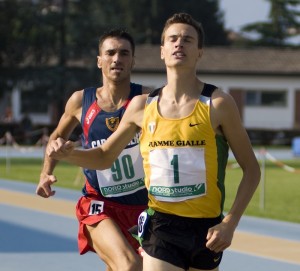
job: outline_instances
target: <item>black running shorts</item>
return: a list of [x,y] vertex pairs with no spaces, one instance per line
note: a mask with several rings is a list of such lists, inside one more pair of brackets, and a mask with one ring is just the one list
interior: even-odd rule
[[186,270],[190,268],[209,270],[216,268],[220,264],[223,252],[216,253],[206,248],[206,237],[209,228],[221,222],[221,217],[213,218],[189,218],[166,214],[155,211],[154,215],[150,216],[144,235],[144,239],[142,243],[143,248],[147,254],[153,257],[164,261]]

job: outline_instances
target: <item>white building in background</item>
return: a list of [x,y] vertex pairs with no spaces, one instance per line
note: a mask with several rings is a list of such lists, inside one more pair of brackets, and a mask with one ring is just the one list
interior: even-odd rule
[[[300,127],[299,107],[300,81],[300,74],[298,78],[286,76],[274,76],[240,75],[225,75],[203,74],[199,73],[198,76],[202,81],[213,84],[223,89],[224,91],[232,94],[238,104],[245,127],[250,128],[273,129],[294,129]],[[147,85],[157,87],[164,85],[166,81],[164,74],[139,74],[133,73],[132,77],[134,82],[138,82]]]
[[[245,128],[254,129],[289,130],[300,129],[300,50],[292,49],[275,49],[267,48],[245,49],[236,49],[228,47],[217,47],[215,48],[205,48],[203,56],[198,65],[198,77],[203,81],[216,85],[232,95],[237,103]],[[159,47],[148,46],[144,45],[137,48],[136,57],[136,63],[132,78],[136,82],[155,87],[163,86],[166,81],[165,70],[163,62],[160,58]]]
[[[245,128],[252,129],[289,130],[300,130],[300,50],[292,49],[259,48],[245,49],[239,49],[227,47],[204,48],[204,53],[198,64],[197,74],[201,80],[216,85],[232,95],[237,103]],[[9,97],[16,121],[20,120],[24,114],[22,106],[26,105],[26,112],[35,124],[46,125],[52,124],[54,108],[47,99],[47,92],[51,91],[51,87],[47,90],[38,90],[44,94],[35,95],[30,87],[22,89],[21,84],[16,84]],[[160,57],[160,46],[146,45],[141,45],[136,47],[136,63],[132,75],[132,81],[153,87],[159,87],[165,85],[166,77],[164,64]],[[76,66],[87,68],[96,67],[95,59],[89,60],[76,60]],[[75,60],[67,64],[70,68],[74,64]],[[6,103],[0,100],[1,109]],[[76,90],[84,86],[78,85]]]

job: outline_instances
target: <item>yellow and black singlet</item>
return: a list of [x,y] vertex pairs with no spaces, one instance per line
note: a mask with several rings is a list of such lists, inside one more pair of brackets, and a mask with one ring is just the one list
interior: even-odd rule
[[222,214],[224,201],[225,192],[224,185],[225,173],[228,157],[228,144],[224,137],[215,133],[212,127],[210,119],[210,112],[211,96],[216,87],[212,85],[205,84],[202,92],[192,112],[188,116],[178,119],[170,119],[162,117],[158,111],[158,97],[159,89],[151,93],[147,99],[142,126],[142,134],[140,140],[140,147],[144,165],[145,175],[145,184],[148,190],[149,196],[149,207],[157,211],[185,217],[204,218],[209,218],[216,217]]

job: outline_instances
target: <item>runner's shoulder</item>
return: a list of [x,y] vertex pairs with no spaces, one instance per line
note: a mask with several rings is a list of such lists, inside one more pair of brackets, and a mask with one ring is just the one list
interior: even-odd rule
[[132,100],[129,107],[131,108],[129,109],[139,110],[144,109],[145,105],[148,95],[149,94],[143,94],[141,95],[135,96]]

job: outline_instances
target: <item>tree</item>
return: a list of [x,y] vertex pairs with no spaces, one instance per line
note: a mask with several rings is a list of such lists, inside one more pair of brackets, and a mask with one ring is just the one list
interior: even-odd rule
[[219,9],[219,0],[190,0],[180,1],[166,0],[162,1],[156,0],[40,0],[1,0],[0,5],[0,66],[12,67],[21,65],[30,66],[40,66],[47,65],[50,59],[56,58],[61,67],[70,58],[94,57],[97,52],[98,37],[107,29],[115,27],[124,26],[132,33],[138,44],[146,43],[159,44],[161,31],[165,20],[175,12],[187,12],[202,23],[206,33],[206,46],[228,44],[226,33],[223,26],[223,15]]
[[288,40],[290,38],[300,34],[300,24],[299,19],[300,13],[300,9],[296,9],[300,7],[300,0],[266,0],[269,1],[271,6],[269,16],[269,22],[259,22],[246,25],[241,30],[249,33],[255,33],[259,35],[259,38],[251,42],[251,44],[265,46],[276,46],[281,47],[289,45]]
[[168,17],[177,12],[186,12],[192,15],[197,20],[201,22],[205,31],[206,39],[206,45],[210,46],[215,45],[228,45],[227,35],[224,29],[223,13],[219,9],[219,0],[187,0],[183,1],[165,0],[162,1],[158,0],[130,0],[132,1],[124,0],[119,0],[120,7],[122,7],[120,15],[128,29],[132,32],[138,43],[160,44],[160,37],[164,23]]
[[[33,89],[42,89],[45,83],[44,89],[48,88],[50,82],[52,95],[61,94],[66,90],[65,83],[70,81],[69,76],[74,80],[85,80],[84,76],[77,77],[70,75],[66,66],[69,60],[80,60],[85,59],[93,61],[98,53],[98,39],[103,32],[109,29],[121,26],[127,28],[134,37],[137,44],[147,43],[152,44],[160,44],[160,37],[165,20],[176,12],[186,12],[202,23],[206,34],[205,44],[209,46],[214,45],[224,45],[228,43],[223,24],[223,15],[219,8],[219,0],[187,0],[183,1],[165,0],[47,0],[0,0],[0,89],[11,89],[17,84],[25,84],[29,82]],[[97,73],[96,61],[92,72]],[[87,67],[81,67],[89,72]]]
[[42,65],[48,62],[50,57],[58,53],[60,46],[59,32],[56,30],[60,28],[60,19],[61,13],[57,10],[53,9],[53,6],[48,6],[41,2],[21,1],[12,0],[8,1],[1,1],[0,22],[1,27],[0,32],[1,45],[0,49],[1,56],[0,61],[1,65],[12,66],[19,64],[24,64],[28,63],[32,66],[37,66]]

